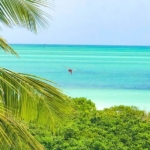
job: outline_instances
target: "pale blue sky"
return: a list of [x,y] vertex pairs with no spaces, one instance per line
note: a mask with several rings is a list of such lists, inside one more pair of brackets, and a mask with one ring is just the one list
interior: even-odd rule
[[36,35],[30,32],[25,29],[20,28],[14,29],[5,28],[1,31],[1,35],[10,43],[31,43],[61,44],[79,44],[114,45],[150,45],[150,0],[55,0],[54,3],[55,5],[54,10],[49,10],[49,13],[52,15],[53,19],[49,21],[50,25],[49,28],[44,30]]

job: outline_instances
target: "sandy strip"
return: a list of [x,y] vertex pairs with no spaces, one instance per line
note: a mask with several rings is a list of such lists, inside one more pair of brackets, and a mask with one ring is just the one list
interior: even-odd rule
[[69,96],[74,97],[84,97],[88,99],[91,99],[96,105],[97,109],[101,109],[110,107],[116,105],[121,105],[136,106],[140,109],[148,111],[150,111],[150,91],[146,90],[121,90],[103,89],[64,89],[63,92]]

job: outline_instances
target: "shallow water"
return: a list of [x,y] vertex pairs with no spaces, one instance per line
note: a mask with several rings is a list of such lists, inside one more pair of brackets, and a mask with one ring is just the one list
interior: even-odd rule
[[[18,72],[29,73],[49,79],[57,83],[57,86],[69,95],[76,97],[81,96],[89,98],[95,103],[98,109],[115,105],[134,105],[139,107],[142,109],[150,110],[150,47],[124,46],[80,46],[58,45],[12,45],[15,50],[19,53],[20,57],[19,59],[15,57],[10,55],[6,55],[3,51],[0,52],[1,57],[0,62],[0,66],[9,69],[13,70]],[[73,69],[73,74],[71,75],[68,71],[69,68]]]

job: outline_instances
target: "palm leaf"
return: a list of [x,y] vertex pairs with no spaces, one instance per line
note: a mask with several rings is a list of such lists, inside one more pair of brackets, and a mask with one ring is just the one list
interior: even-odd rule
[[58,89],[53,86],[50,85],[50,83],[53,84],[52,82],[35,76],[24,74],[19,74],[3,68],[0,68],[0,83],[1,87],[0,88],[2,100],[1,99],[2,102],[6,107],[7,108],[12,110],[13,115],[19,119],[24,120],[30,122],[35,122],[40,124],[41,125],[46,125],[53,128],[54,123],[54,119],[59,120],[66,116],[70,111],[71,110],[70,106],[70,102],[65,95],[61,93]]
[[24,125],[17,121],[13,119],[9,112],[3,107],[5,106],[0,103],[0,149],[5,149],[3,150],[10,149],[18,150],[22,149],[27,150],[25,149],[34,150],[42,150],[44,149],[43,146],[38,143],[26,129],[26,127]]
[[12,47],[7,44],[6,40],[1,37],[0,38],[0,46],[5,52],[13,54],[17,56],[18,58],[18,54],[14,51]]
[[47,0],[0,0],[0,21],[4,24],[11,27],[15,25],[24,27],[32,31],[37,32],[37,29],[40,29],[48,26],[47,18],[50,18],[50,15],[44,12],[41,8],[45,7],[49,7],[50,5]]

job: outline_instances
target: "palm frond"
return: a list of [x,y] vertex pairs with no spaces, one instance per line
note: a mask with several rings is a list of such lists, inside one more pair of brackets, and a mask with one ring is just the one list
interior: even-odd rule
[[15,52],[11,46],[9,46],[4,38],[0,37],[0,48],[2,48],[5,52],[13,54],[17,56],[18,58],[18,54]]
[[25,126],[19,122],[11,118],[13,117],[9,114],[11,113],[7,111],[2,103],[0,103],[0,149],[7,149],[18,150],[22,149],[27,150],[25,149],[34,150],[42,150],[44,149],[42,145],[37,142],[27,130]]
[[67,115],[70,111],[71,109],[70,105],[70,101],[67,99],[66,95],[62,94],[58,89],[53,86],[51,86],[52,82],[49,81],[35,76],[24,74],[19,74],[3,68],[0,68],[0,83],[1,87],[0,88],[2,100],[1,100],[4,105],[9,109],[11,109],[13,113],[17,118],[21,118],[23,120],[30,122],[32,121],[40,124],[44,124],[53,128],[54,122],[54,117],[56,121],[57,120],[61,119]]
[[24,27],[32,31],[37,32],[37,29],[40,29],[47,26],[48,25],[47,18],[50,18],[51,16],[43,11],[42,8],[51,6],[49,2],[48,4],[48,0],[0,0],[0,17],[0,21],[4,24],[8,26],[13,26],[15,25]]

